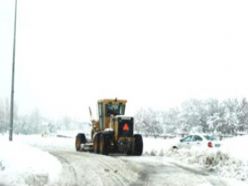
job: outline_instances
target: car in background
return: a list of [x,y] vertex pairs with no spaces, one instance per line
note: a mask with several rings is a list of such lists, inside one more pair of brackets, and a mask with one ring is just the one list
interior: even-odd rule
[[180,140],[180,142],[174,145],[173,148],[173,149],[184,148],[199,147],[216,148],[220,147],[221,145],[220,141],[214,136],[213,135],[201,134],[191,134],[193,135],[188,135]]

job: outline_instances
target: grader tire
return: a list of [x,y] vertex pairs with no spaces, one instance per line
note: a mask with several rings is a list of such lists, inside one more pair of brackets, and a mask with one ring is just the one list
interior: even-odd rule
[[93,149],[94,153],[98,154],[99,152],[99,141],[100,143],[99,139],[100,141],[99,134],[98,134],[94,137],[93,144]]
[[85,144],[86,143],[86,139],[85,134],[81,133],[80,133],[76,136],[75,145],[76,151],[80,151],[81,149],[81,144]]
[[137,156],[141,156],[143,151],[143,139],[141,135],[137,134],[135,135],[134,136],[134,146],[133,155]]
[[109,154],[108,145],[108,139],[107,135],[103,134],[101,134],[100,137],[100,142],[99,140],[100,144],[100,148],[99,146],[100,154],[107,155]]

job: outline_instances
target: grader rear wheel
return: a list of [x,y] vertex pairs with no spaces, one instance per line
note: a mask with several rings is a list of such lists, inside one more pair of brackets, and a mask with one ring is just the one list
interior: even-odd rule
[[134,136],[134,148],[133,155],[139,156],[142,155],[143,149],[143,139],[141,135],[137,134],[135,135]]
[[94,137],[93,144],[93,149],[94,153],[99,153],[99,142],[100,138],[99,140],[99,134],[98,134]]
[[108,143],[109,145],[108,140],[108,139],[107,135],[103,134],[101,134],[100,137],[100,147],[99,148],[100,154],[107,155],[109,154]]

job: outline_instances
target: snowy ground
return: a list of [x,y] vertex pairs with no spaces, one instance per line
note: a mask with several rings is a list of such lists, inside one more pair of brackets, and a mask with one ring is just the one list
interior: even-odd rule
[[[0,157],[0,185],[8,186],[45,185],[58,185],[59,176],[67,177],[61,185],[70,185],[75,182],[76,185],[75,175],[66,175],[70,172],[77,175],[77,170],[85,164],[90,165],[89,170],[94,178],[85,172],[85,170],[81,170],[76,177],[84,177],[89,186],[95,184],[90,184],[91,180],[96,180],[95,185],[115,185],[119,182],[131,183],[138,179],[138,173],[141,172],[140,184],[136,185],[142,185],[144,180],[142,175],[149,179],[145,183],[160,185],[164,185],[164,176],[168,177],[167,181],[176,176],[181,176],[186,182],[187,178],[190,184],[189,174],[192,178],[192,185],[202,182],[202,185],[217,185],[222,182],[222,185],[248,185],[248,153],[246,146],[248,140],[248,136],[237,137],[223,140],[222,146],[219,150],[203,149],[193,149],[171,150],[172,145],[176,143],[179,139],[165,139],[144,138],[144,153],[143,157],[110,157],[102,156],[86,153],[77,153],[74,149],[74,137],[70,138],[70,136],[75,136],[74,132],[70,133],[60,133],[59,138],[57,135],[47,136],[36,135],[28,136],[14,136],[14,142],[8,142],[7,135],[0,135],[0,144],[1,148]],[[108,173],[113,179],[104,178]],[[180,182],[173,181],[174,185],[180,185]],[[105,163],[105,161],[111,161],[111,166]],[[92,157],[96,164],[92,166]],[[140,165],[133,163],[129,162],[140,162]],[[225,179],[220,181],[217,176]],[[201,180],[209,181],[206,183]],[[208,177],[204,174],[210,174]],[[100,178],[99,175],[105,175]],[[214,183],[216,184],[209,184],[209,182]],[[104,184],[101,179],[104,179]],[[123,183],[122,185],[129,185]]]
[[[7,140],[7,136],[0,136],[0,145],[1,149],[0,156],[0,185],[4,185],[9,186],[16,185],[20,186],[25,185],[36,185],[36,183],[47,183],[52,184],[58,180],[58,176],[62,168],[60,162],[53,156],[46,152],[42,151],[38,149],[25,144],[22,142],[17,140],[11,143]],[[30,137],[29,140],[33,140]]]
[[185,149],[173,150],[171,147],[179,141],[179,138],[165,140],[163,139],[145,138],[144,140],[145,146],[144,150],[144,154],[149,155],[156,156],[169,157],[179,162],[202,167],[206,169],[219,176],[229,178],[234,178],[248,184],[248,151],[247,146],[248,140],[248,136],[240,136],[238,137],[229,138],[221,141],[221,148],[210,149],[210,148],[198,148]]

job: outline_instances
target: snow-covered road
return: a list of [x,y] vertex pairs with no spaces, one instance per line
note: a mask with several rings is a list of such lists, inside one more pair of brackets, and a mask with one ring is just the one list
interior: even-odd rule
[[149,143],[145,140],[146,149],[144,155],[139,157],[132,156],[116,155],[105,156],[87,152],[76,152],[74,148],[74,138],[59,138],[55,136],[42,137],[33,135],[35,136],[16,136],[15,143],[10,143],[1,139],[2,147],[5,147],[5,153],[0,153],[0,186],[78,186],[128,186],[126,185],[135,186],[163,186],[215,186],[231,186],[235,185],[240,186],[247,185],[247,182],[238,181],[237,179],[231,179],[223,177],[218,177],[218,174],[207,169],[202,166],[195,164],[190,164],[183,161],[179,158],[163,155],[151,156],[148,149]]
[[114,186],[118,185],[122,186],[129,185],[137,179],[138,175],[135,171],[130,168],[127,163],[119,159],[106,156],[92,154],[90,153],[83,153],[67,151],[50,151],[51,154],[58,158],[58,159],[62,164],[63,168],[62,171],[61,176],[57,185],[64,186],[78,186],[82,185],[89,186]]
[[48,152],[57,157],[64,167],[57,185],[66,186],[78,186],[82,185],[89,186],[124,186],[128,185],[135,186],[167,186],[165,185],[172,186],[223,186],[239,185],[243,183],[232,180],[223,179],[212,175],[208,171],[201,168],[186,166],[188,165],[183,165],[168,158],[148,156],[141,157],[119,156],[120,155],[107,156],[99,155],[91,153],[70,151],[66,150],[63,151],[59,150],[48,150]]

